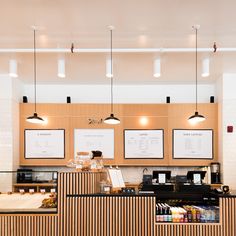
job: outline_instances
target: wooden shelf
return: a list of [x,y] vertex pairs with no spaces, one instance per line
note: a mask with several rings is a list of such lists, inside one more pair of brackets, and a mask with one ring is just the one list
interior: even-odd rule
[[35,189],[37,191],[35,192],[40,192],[40,189],[44,189],[55,188],[57,187],[57,184],[55,183],[16,183],[18,184],[13,184],[13,191],[18,193],[19,189],[23,189],[27,190],[31,188],[31,189]]

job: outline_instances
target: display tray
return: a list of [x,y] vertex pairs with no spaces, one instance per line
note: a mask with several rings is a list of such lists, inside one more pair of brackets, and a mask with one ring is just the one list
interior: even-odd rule
[[24,193],[26,194],[15,193],[9,194],[4,193],[0,194],[0,213],[13,212],[43,212],[41,213],[48,212],[57,212],[57,208],[39,208],[42,204],[42,202],[45,198],[49,198],[50,192],[49,194],[33,193],[35,194]]

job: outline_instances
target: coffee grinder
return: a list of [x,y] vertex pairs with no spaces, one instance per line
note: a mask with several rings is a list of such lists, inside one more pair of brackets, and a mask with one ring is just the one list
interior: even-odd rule
[[211,183],[214,184],[219,184],[221,183],[220,172],[220,163],[216,162],[212,162],[210,165],[211,171]]

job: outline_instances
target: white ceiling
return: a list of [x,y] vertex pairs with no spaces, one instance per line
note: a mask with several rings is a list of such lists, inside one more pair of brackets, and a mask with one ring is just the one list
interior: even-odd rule
[[[3,52],[3,49],[28,49],[33,47],[33,37],[32,24],[40,27],[36,35],[38,49],[58,49],[63,48],[70,49],[72,41],[77,49],[110,48],[110,35],[107,26],[114,25],[115,29],[113,33],[113,48],[164,48],[195,48],[195,39],[192,25],[197,24],[201,25],[198,36],[198,42],[199,48],[212,48],[214,41],[219,48],[236,48],[236,16],[235,12],[236,6],[236,0],[221,1],[217,0],[200,0],[196,1],[190,0],[123,0],[118,1],[104,0],[50,0],[10,0],[1,2],[0,15],[1,15],[0,28],[0,74],[8,74],[8,61],[13,58],[18,61],[18,73],[21,80],[27,83],[33,83],[33,53]],[[162,63],[162,76],[157,79],[152,76],[153,68],[153,58],[158,55],[154,53],[114,53],[114,75],[118,84],[125,84],[182,83],[194,82],[195,74],[195,60],[194,53],[187,52],[169,53],[165,52],[160,54]],[[39,83],[74,83],[89,84],[94,83],[99,84],[110,83],[105,76],[105,65],[106,53],[76,53],[72,54],[68,53],[37,53],[37,78]],[[214,82],[223,72],[236,73],[236,67],[234,62],[236,58],[236,52],[229,52],[205,53],[199,52],[199,74],[201,69],[201,59],[210,56],[210,75],[207,79],[199,77],[200,82],[204,83]],[[66,58],[66,79],[57,78],[57,59],[62,57]]]

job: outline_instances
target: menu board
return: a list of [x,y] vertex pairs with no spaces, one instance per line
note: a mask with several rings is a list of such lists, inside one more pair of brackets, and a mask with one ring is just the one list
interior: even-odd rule
[[212,159],[213,157],[213,130],[183,130],[179,129],[179,130],[175,129],[174,131],[173,129],[173,158],[188,159]]
[[65,130],[63,129],[54,130],[46,129],[33,129],[29,130],[25,130],[24,141],[24,154],[26,159],[42,159],[40,158],[47,159],[57,159],[57,158],[61,159],[65,158]]
[[76,156],[78,151],[79,152],[89,152],[97,150],[101,151],[104,159],[114,159],[114,129],[75,129],[74,132],[74,155]]
[[124,130],[124,141],[125,143],[124,148],[125,158],[156,158],[164,158],[164,154],[163,131],[161,128],[160,130],[156,129],[157,130]]

